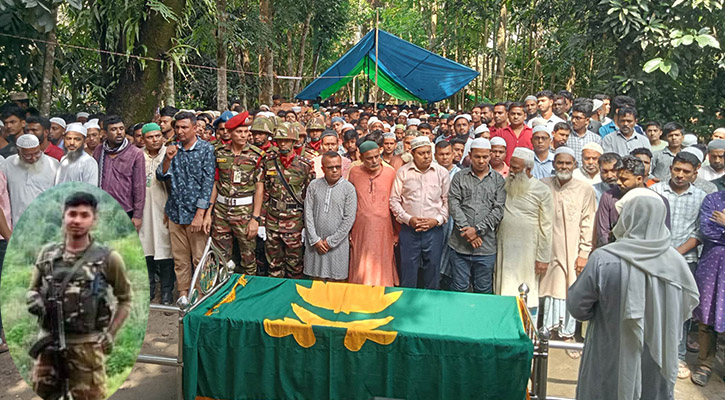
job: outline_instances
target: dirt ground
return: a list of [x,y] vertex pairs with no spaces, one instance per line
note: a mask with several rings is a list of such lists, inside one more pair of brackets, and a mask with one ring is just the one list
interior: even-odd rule
[[[171,400],[175,399],[177,380],[175,368],[137,363],[128,378],[117,392],[111,396],[110,400],[135,400],[158,399]],[[142,353],[174,357],[176,353],[178,332],[176,316],[157,312],[153,312],[149,317],[149,324]],[[549,396],[574,398],[579,362],[568,357],[563,350],[553,349],[550,354],[548,388]],[[5,353],[0,356],[0,400],[34,400],[39,399],[25,383],[16,370],[9,355]],[[724,366],[720,362],[707,388],[697,387],[688,380],[679,380],[676,386],[675,397],[678,400],[725,400],[725,384],[721,378],[725,372]],[[688,353],[688,361],[692,363],[696,362],[696,354]]]

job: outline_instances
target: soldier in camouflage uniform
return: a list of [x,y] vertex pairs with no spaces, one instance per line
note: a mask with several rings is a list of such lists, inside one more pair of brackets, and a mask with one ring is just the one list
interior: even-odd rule
[[255,275],[257,270],[255,259],[256,236],[261,218],[262,205],[264,194],[264,185],[261,165],[265,152],[257,147],[248,143],[251,135],[249,128],[252,123],[247,112],[243,112],[226,122],[226,129],[231,133],[231,143],[215,151],[217,176],[210,202],[214,203],[211,235],[212,239],[222,252],[227,260],[231,259],[231,252],[234,237],[238,240],[241,263],[235,272]]
[[306,126],[306,130],[308,138],[309,139],[306,146],[317,153],[316,156],[321,154],[321,137],[322,133],[325,129],[325,126],[322,120],[317,117],[312,117]]
[[290,133],[296,134],[299,138],[295,144],[294,150],[297,155],[307,159],[311,160],[319,155],[319,153],[312,149],[307,142],[307,131],[305,130],[305,126],[298,122],[293,122],[289,124]]
[[[279,148],[270,140],[273,135],[275,123],[273,120],[263,116],[255,117],[250,130],[252,134],[254,145],[267,153],[278,153]],[[256,244],[255,255],[257,266],[257,273],[260,275],[268,275],[268,264],[265,252],[265,245],[264,240],[259,235],[264,236],[261,232],[256,239]],[[264,232],[266,209],[262,208],[260,227]]]
[[224,111],[213,123],[215,130],[215,138],[210,142],[214,147],[216,149],[222,148],[231,142],[230,134],[230,130],[226,127],[226,123],[235,116],[229,111]]
[[[106,387],[105,358],[111,351],[116,334],[129,314],[131,297],[130,283],[127,277],[123,260],[118,253],[94,241],[89,233],[97,218],[97,201],[92,195],[85,193],[75,193],[66,200],[63,215],[65,242],[47,245],[41,251],[33,269],[28,299],[28,310],[39,317],[41,327],[39,339],[30,352],[36,360],[32,374],[33,388],[38,395],[45,399],[55,399],[64,396],[60,371],[66,371],[69,391],[74,400],[98,400],[106,398]],[[59,333],[56,338],[51,332],[60,314],[53,312],[53,296],[62,302],[64,336],[67,346],[66,360],[59,366],[54,364],[59,344]],[[114,296],[117,303],[114,307]]]
[[265,246],[267,259],[269,263],[269,275],[277,277],[301,278],[303,269],[303,240],[301,232],[303,228],[303,203],[308,185],[315,177],[311,161],[297,155],[293,150],[293,146],[299,139],[296,130],[291,130],[286,122],[275,126],[275,138],[279,147],[279,154],[271,153],[264,160],[264,184],[266,203],[266,234],[267,238]]

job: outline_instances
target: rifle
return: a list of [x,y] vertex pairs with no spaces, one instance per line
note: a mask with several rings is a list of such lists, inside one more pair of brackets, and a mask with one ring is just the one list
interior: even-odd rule
[[[56,350],[52,352],[52,364],[58,376],[59,384],[59,392],[52,395],[49,400],[70,400],[68,362],[67,363],[68,353],[65,336],[62,294],[62,289],[60,296],[55,291],[54,284],[49,284],[48,303],[48,314],[51,330],[51,336],[53,340],[53,346]],[[67,283],[61,285],[63,290],[67,285]]]

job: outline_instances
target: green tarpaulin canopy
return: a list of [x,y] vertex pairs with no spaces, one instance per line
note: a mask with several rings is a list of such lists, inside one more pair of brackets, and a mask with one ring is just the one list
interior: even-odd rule
[[412,399],[525,399],[534,346],[524,332],[516,298],[477,294],[304,281],[234,275],[222,288],[184,317],[184,396],[186,400],[199,398],[220,399],[369,399],[375,396]]

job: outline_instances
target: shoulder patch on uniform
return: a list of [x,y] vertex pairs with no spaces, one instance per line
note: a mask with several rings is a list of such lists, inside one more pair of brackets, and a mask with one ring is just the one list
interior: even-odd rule
[[218,163],[223,163],[227,162],[227,159],[225,158],[217,158],[216,161]]
[[260,148],[254,145],[250,145],[250,150],[251,150],[261,156],[265,156],[266,152]]

